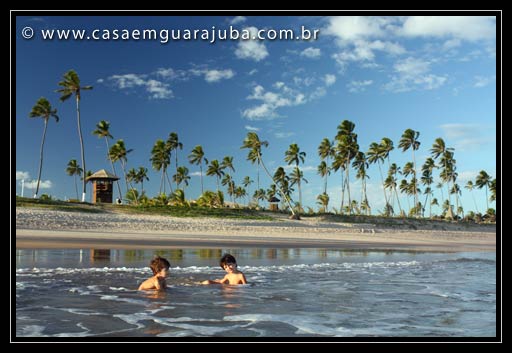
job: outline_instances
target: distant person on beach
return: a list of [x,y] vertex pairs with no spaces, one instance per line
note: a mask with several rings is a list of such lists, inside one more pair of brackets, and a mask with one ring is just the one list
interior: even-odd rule
[[165,279],[169,272],[170,264],[168,260],[159,256],[157,256],[152,259],[150,263],[150,267],[153,273],[153,276],[146,280],[139,286],[138,290],[162,290],[166,288],[166,281]]
[[227,272],[223,279],[217,280],[206,280],[200,283],[203,284],[227,284],[234,285],[243,284],[247,284],[246,278],[242,272],[237,269],[237,265],[236,260],[231,254],[225,254],[220,261],[220,267]]

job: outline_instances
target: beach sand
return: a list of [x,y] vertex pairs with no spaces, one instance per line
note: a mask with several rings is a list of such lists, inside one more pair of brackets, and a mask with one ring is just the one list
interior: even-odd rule
[[446,223],[441,229],[429,229],[423,226],[416,230],[408,229],[404,226],[382,226],[371,224],[333,222],[318,218],[304,218],[299,221],[293,221],[279,216],[274,220],[248,220],[209,218],[183,218],[153,215],[137,215],[114,213],[98,213],[70,212],[23,207],[16,208],[16,248],[103,248],[136,249],[201,248],[236,248],[259,247],[282,248],[327,248],[373,250],[432,251],[496,251],[496,228],[492,226],[482,227],[477,226],[469,227]]

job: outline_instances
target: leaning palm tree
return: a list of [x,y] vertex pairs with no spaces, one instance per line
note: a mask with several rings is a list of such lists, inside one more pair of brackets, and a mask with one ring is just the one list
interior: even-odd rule
[[[77,119],[79,138],[80,142],[82,165],[83,169],[86,170],[85,156],[84,147],[81,128],[80,115],[80,106],[81,90],[89,90],[93,88],[92,86],[80,86],[80,80],[78,75],[74,70],[70,70],[63,75],[63,81],[59,82],[58,85],[63,87],[55,92],[61,93],[60,101],[64,101],[71,97],[74,93],[76,97],[76,103]],[[82,202],[85,202],[86,192],[86,181],[84,177],[83,182]]]
[[488,187],[491,183],[491,176],[486,172],[483,170],[481,170],[476,178],[476,180],[475,185],[480,189],[482,189],[485,185],[486,196],[486,200],[487,210],[489,209],[488,200],[489,202],[488,195]]
[[[359,146],[357,142],[357,135],[358,134],[354,133],[355,125],[352,121],[345,120],[337,127],[338,131],[336,136],[337,144],[336,150],[338,154],[341,154],[345,160],[345,185],[347,189],[348,197],[348,204],[351,205],[350,186],[350,181],[349,177],[350,165],[351,160],[353,159],[359,150]],[[342,191],[342,209],[343,207],[343,189]],[[351,207],[349,207],[349,214],[351,214]]]
[[[416,167],[416,163],[414,151],[419,149],[420,144],[421,144],[418,140],[420,133],[419,131],[415,131],[411,129],[406,129],[402,135],[401,140],[400,138],[399,146],[402,150],[404,152],[410,148],[411,148],[413,159],[413,174],[414,172],[413,180],[417,179],[416,174],[417,176]],[[417,208],[418,206],[418,198],[416,190],[416,187],[414,187],[414,207]]]
[[202,167],[203,161],[207,164],[208,164],[208,160],[204,157],[204,153],[203,149],[201,145],[198,145],[194,147],[194,148],[191,152],[191,153],[188,157],[190,163],[192,164],[199,165],[200,167],[201,192],[202,195],[204,193],[203,182],[203,174]]
[[[249,155],[256,155],[258,161],[262,166],[264,170],[271,180],[276,183],[265,166],[261,157],[261,150],[262,146],[268,147],[268,141],[261,141],[256,133],[252,132],[249,132],[243,142],[242,148],[246,148],[250,149]],[[281,194],[287,203],[294,219],[298,219],[298,216],[296,215],[290,202],[283,190],[280,188]]]
[[44,122],[44,126],[42,140],[40,150],[40,159],[38,175],[37,183],[34,198],[37,198],[38,193],[39,189],[42,169],[43,159],[43,153],[46,134],[48,121],[50,117],[54,117],[57,123],[59,120],[59,118],[56,114],[58,109],[52,109],[50,102],[46,98],[42,97],[36,102],[36,105],[32,109],[29,115],[32,118],[39,117],[43,118]]
[[81,176],[83,170],[79,165],[76,160],[77,159],[73,159],[69,161],[66,169],[66,173],[71,176],[74,176],[75,186],[75,188],[77,200],[79,199],[78,193],[78,189],[76,179],[76,175]]
[[134,150],[132,149],[127,150],[123,139],[119,139],[111,148],[109,152],[109,156],[113,162],[120,161],[122,168],[125,180],[127,192],[129,191],[129,188],[132,189],[131,183],[128,181],[126,169],[127,158],[126,155]]
[[[117,176],[114,164],[111,159],[109,155],[110,146],[109,145],[108,138],[113,139],[113,137],[110,133],[109,129],[110,125],[111,124],[107,121],[101,120],[96,126],[96,130],[93,131],[93,134],[97,136],[99,138],[104,138],[106,143],[107,149],[107,157],[111,164],[113,174]],[[119,195],[119,199],[123,198],[122,197],[122,194],[120,184],[118,180],[114,181],[116,182],[118,189]]]
[[[381,145],[377,144],[376,142],[372,142],[369,147],[369,149],[366,154],[368,156],[367,160],[369,164],[377,163],[379,170],[383,187],[384,198],[386,206],[385,205],[385,210],[391,210],[387,205],[389,203],[388,198],[386,191],[385,182],[383,175],[381,166],[384,162],[385,152]],[[391,216],[391,214],[386,214],[386,216]]]

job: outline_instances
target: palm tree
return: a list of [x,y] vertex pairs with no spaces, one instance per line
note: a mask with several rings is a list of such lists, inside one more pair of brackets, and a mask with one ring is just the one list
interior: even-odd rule
[[[400,167],[399,167],[394,163],[392,163],[389,168],[388,173],[388,177],[391,178],[391,185],[390,185],[392,189],[390,196],[393,197],[392,192],[394,190],[397,201],[399,208],[400,215],[403,215],[403,213],[400,202],[399,197],[397,190],[397,182],[396,175],[401,173]],[[391,203],[394,205],[394,202]]]
[[201,192],[202,195],[204,193],[203,182],[203,176],[202,165],[203,161],[207,164],[208,164],[208,160],[204,157],[204,153],[203,149],[201,145],[197,145],[192,149],[191,153],[188,157],[190,163],[192,164],[199,165],[200,167]]
[[160,187],[159,194],[162,194],[162,185],[163,187],[163,194],[165,195],[166,191],[165,190],[165,180],[166,170],[170,163],[170,157],[165,143],[162,139],[158,139],[152,149],[150,161],[154,170],[158,171],[162,170],[162,175]]
[[[250,196],[250,190],[248,188],[254,181],[250,179],[250,177],[249,176],[245,176],[242,182],[242,186],[243,184],[244,188],[247,188],[247,195]],[[249,202],[248,203],[249,205]]]
[[[110,148],[109,144],[108,139],[113,139],[113,137],[110,133],[109,131],[110,123],[107,121],[101,120],[96,126],[96,130],[93,131],[93,134],[97,136],[99,138],[104,138],[106,143],[107,149],[107,157],[111,164],[113,175],[117,175],[114,164],[110,158],[109,153]],[[122,194],[119,181],[118,180],[114,181],[116,182],[118,188],[119,196],[120,200],[122,198]]]
[[[448,194],[448,198],[450,206],[450,210],[449,212],[451,215],[451,205],[450,190],[451,188],[449,183],[451,179],[449,176],[450,162],[453,156],[454,148],[447,148],[445,143],[442,138],[437,138],[431,148],[430,151],[434,159],[437,160],[442,155],[441,162],[444,168],[441,172],[442,176],[441,176],[443,183],[445,180],[447,184]],[[441,198],[444,198],[443,193]],[[440,187],[441,191],[442,193],[442,189]]]
[[[260,141],[259,136],[254,132],[249,132],[243,142],[242,149],[246,148],[250,149],[248,160],[251,155],[257,155],[257,160],[261,164],[269,178],[275,183],[274,179],[272,177],[265,166],[261,157],[261,146],[268,147],[268,141]],[[291,211],[292,215],[294,219],[298,219],[298,217],[295,213],[291,204],[289,200],[281,188],[280,191],[288,205]]]
[[207,170],[206,175],[211,176],[215,175],[217,179],[217,192],[219,192],[219,180],[222,175],[224,175],[224,171],[221,169],[223,169],[220,165],[218,161],[219,160],[211,160]]
[[[345,160],[345,171],[346,175],[345,180],[345,186],[347,187],[348,197],[348,202],[351,206],[350,186],[349,182],[350,182],[349,178],[350,162],[355,156],[359,150],[359,146],[357,143],[357,134],[353,132],[355,128],[355,124],[352,121],[345,120],[337,127],[338,131],[336,136],[336,140],[338,141],[337,147],[337,151]],[[343,192],[342,194],[342,209],[343,207]],[[351,209],[349,206],[349,214],[351,214]]]
[[300,162],[304,163],[306,153],[300,150],[299,146],[295,143],[290,145],[288,150],[285,153],[285,161],[289,164],[287,165],[295,164],[296,167],[294,171],[296,177],[292,183],[292,186],[296,182],[298,186],[299,195],[299,199],[300,209],[302,206],[302,200],[301,185],[302,173],[298,167]]
[[[424,204],[427,205],[428,201],[428,197],[432,194],[432,190],[430,186],[434,181],[433,176],[433,169],[436,168],[435,162],[431,157],[427,158],[423,166],[422,167],[422,175],[421,180],[422,184],[427,186],[427,187],[424,193],[426,195],[425,202]],[[422,210],[422,215],[424,218],[424,207]]]
[[66,173],[71,176],[74,176],[76,195],[78,201],[79,198],[78,193],[78,189],[76,179],[76,175],[81,176],[83,171],[83,170],[79,165],[76,160],[77,159],[73,159],[69,161],[66,169]]
[[303,206],[301,202],[302,198],[302,196],[300,186],[301,181],[308,183],[307,178],[306,180],[303,176],[303,172],[296,166],[292,171],[290,175],[290,179],[291,183],[290,186],[297,184],[299,185],[299,210],[303,211]]
[[[81,90],[89,90],[93,88],[92,86],[80,86],[80,80],[78,74],[74,70],[70,70],[63,75],[63,81],[59,82],[58,85],[63,87],[55,92],[61,93],[60,101],[64,101],[71,97],[75,93],[76,101],[77,121],[81,152],[81,155],[83,170],[86,170],[85,155],[82,135],[80,119],[80,106]],[[83,182],[82,202],[85,202],[86,192],[86,181],[84,177]]]
[[480,189],[482,189],[485,185],[486,196],[486,200],[487,210],[489,209],[488,200],[488,186],[490,186],[491,182],[491,176],[486,172],[483,170],[481,170],[476,178],[476,180],[475,185]]
[[491,194],[490,201],[495,201],[496,199],[496,192],[497,194],[496,187],[496,178],[495,178],[490,181],[489,189],[491,190]]
[[[471,180],[468,180],[465,186],[466,190],[467,189],[471,192],[474,188],[475,186]],[[478,214],[478,209],[475,198],[473,193],[471,193],[473,201],[474,201],[475,209]]]
[[175,155],[176,168],[176,172],[177,174],[178,164],[178,149],[183,149],[183,145],[179,140],[177,133],[173,132],[172,131],[169,135],[167,142],[167,146],[170,154],[174,150],[176,150]]
[[127,192],[129,191],[128,185],[130,189],[133,188],[129,182],[127,177],[126,166],[127,159],[126,155],[134,150],[132,149],[127,150],[123,139],[119,139],[111,148],[109,152],[109,156],[112,161],[115,162],[119,160],[121,163],[122,168],[125,180]]
[[[384,160],[385,152],[382,148],[383,147],[375,142],[372,142],[369,147],[369,149],[366,153],[368,157],[367,160],[370,164],[377,163],[379,170],[383,187],[384,198],[386,203],[385,210],[391,210],[387,205],[389,204],[388,197],[386,193],[386,189],[385,182],[382,171],[381,166]],[[390,214],[386,214],[386,216],[390,216]]]
[[188,187],[190,178],[188,168],[184,167],[185,166],[180,166],[179,168],[178,166],[177,172],[174,176],[173,174],[173,181],[175,181],[177,185],[178,189],[179,187],[179,186],[182,182],[186,184],[184,185]]
[[221,163],[221,168],[224,169],[231,169],[234,174],[235,170],[235,169],[233,165],[233,157],[229,156],[225,156],[223,159],[223,161]]
[[[420,143],[418,140],[419,135],[420,135],[419,131],[415,131],[411,129],[407,129],[403,133],[399,143],[399,147],[402,148],[403,153],[411,147],[413,159],[413,167],[414,175],[413,180],[416,182],[417,177],[415,156],[414,151],[419,149]],[[418,198],[417,194],[416,187],[414,187],[414,194],[415,210],[418,206]]]
[[327,191],[327,180],[330,173],[330,168],[328,167],[329,163],[329,158],[334,156],[336,152],[334,147],[334,143],[329,140],[328,138],[324,138],[320,144],[318,148],[318,153],[322,161],[318,168],[318,173],[323,177],[325,177],[324,188],[324,193],[328,192]]
[[321,207],[322,208],[318,211],[324,213],[328,212],[328,209],[329,197],[327,193],[322,193],[324,194],[319,194],[317,197],[317,202]]
[[42,169],[43,159],[43,153],[46,134],[48,121],[50,117],[54,117],[57,123],[59,120],[59,118],[56,114],[58,109],[52,109],[50,102],[46,98],[42,97],[36,102],[36,105],[32,109],[29,115],[32,118],[39,117],[43,118],[44,122],[44,126],[42,140],[40,150],[40,159],[38,175],[37,183],[34,198],[37,198],[38,193],[39,189]]
[[260,164],[258,156],[255,150],[250,150],[246,159],[247,160],[251,162],[251,164],[257,163],[257,189],[260,189],[260,185],[259,168]]
[[356,154],[353,164],[352,162],[352,167],[356,169],[357,173],[356,178],[361,180],[362,187],[361,200],[360,204],[363,206],[366,211],[370,211],[369,203],[367,198],[366,185],[366,179],[370,177],[367,175],[366,170],[369,165],[366,158],[365,153],[360,151]]
[[137,183],[141,182],[141,196],[143,196],[144,192],[143,184],[144,180],[144,179],[148,181],[149,181],[149,179],[147,175],[148,169],[144,167],[139,167],[139,169],[136,175],[136,179]]

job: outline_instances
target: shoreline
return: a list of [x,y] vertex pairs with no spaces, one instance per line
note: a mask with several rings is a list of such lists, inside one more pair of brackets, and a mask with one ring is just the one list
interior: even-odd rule
[[434,251],[448,252],[471,251],[496,251],[496,231],[454,230],[433,230],[385,229],[373,224],[352,224],[309,219],[293,221],[279,219],[267,221],[203,218],[183,218],[149,215],[132,215],[111,213],[105,214],[96,214],[25,208],[16,208],[16,248],[95,248],[142,249],[199,248],[331,248],[355,250],[400,251]]

